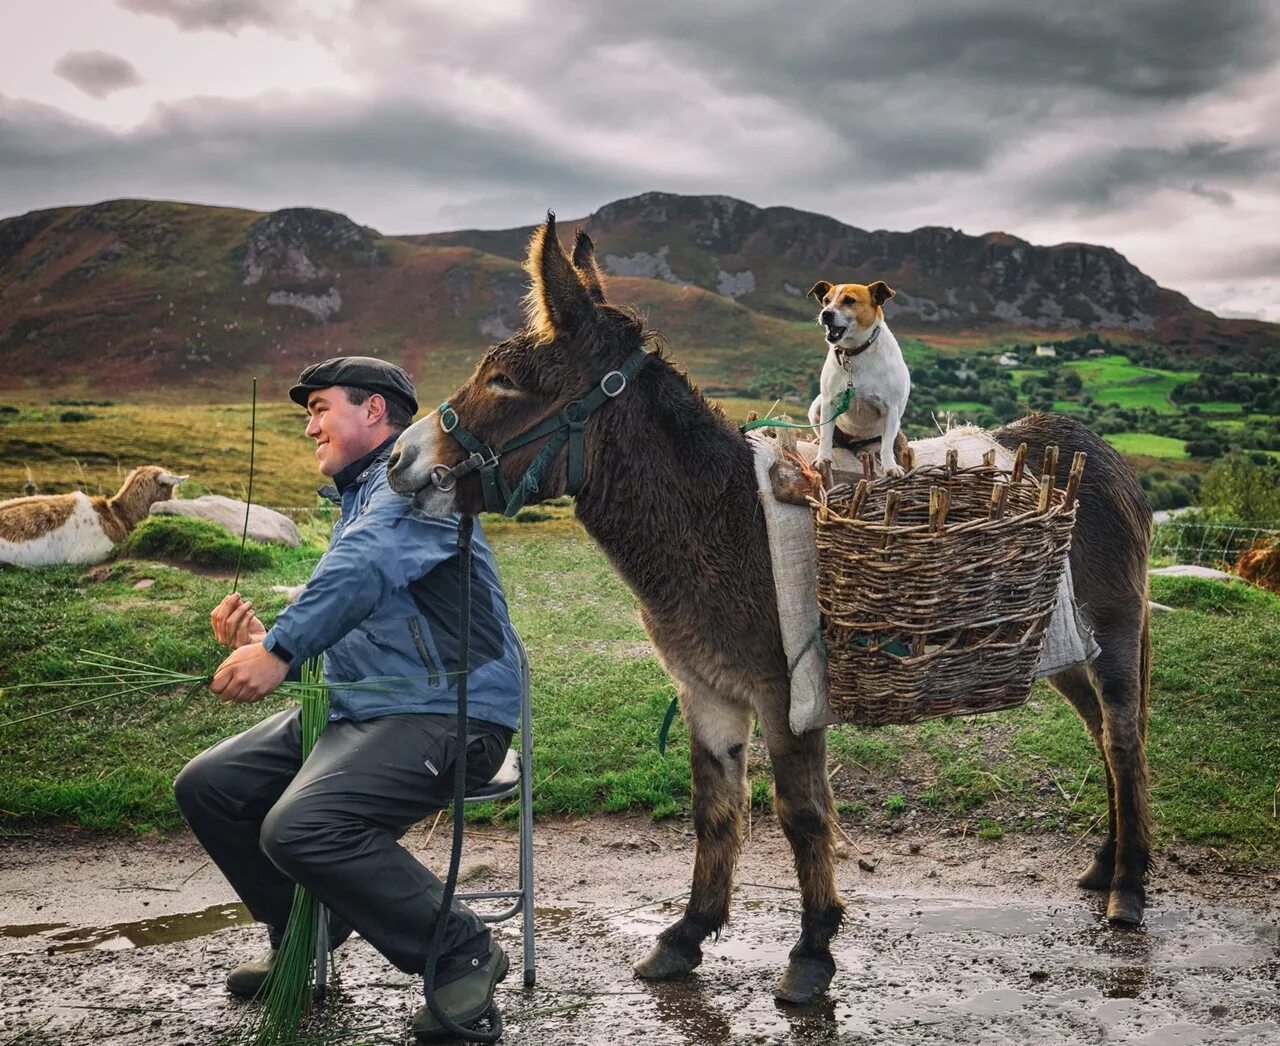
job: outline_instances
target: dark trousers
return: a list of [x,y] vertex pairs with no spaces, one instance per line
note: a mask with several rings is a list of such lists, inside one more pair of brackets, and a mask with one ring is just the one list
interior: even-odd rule
[[[423,714],[391,715],[363,722],[330,721],[304,765],[301,758],[300,713],[297,708],[279,713],[197,755],[180,773],[174,783],[178,806],[193,832],[256,919],[268,925],[273,945],[278,945],[286,924],[296,883],[302,885],[402,971],[422,974],[443,894],[443,883],[397,842],[411,826],[452,801],[457,722],[454,716]],[[449,914],[437,980],[441,985],[463,974],[490,952],[490,930],[466,905],[455,901]],[[504,759],[513,731],[486,721],[468,721],[467,790],[489,781]]]

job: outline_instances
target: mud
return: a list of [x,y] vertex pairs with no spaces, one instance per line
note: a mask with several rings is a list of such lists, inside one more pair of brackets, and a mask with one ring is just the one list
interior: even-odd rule
[[[496,930],[512,959],[512,974],[498,991],[510,1043],[551,1044],[946,1043],[1127,1043],[1171,1046],[1280,1043],[1280,879],[1266,871],[1221,869],[1213,854],[1185,847],[1155,863],[1147,922],[1141,931],[1114,931],[1103,920],[1101,898],[1076,890],[1072,882],[1088,843],[1054,834],[987,842],[928,834],[854,835],[838,873],[850,912],[835,947],[838,969],[828,1000],[805,1008],[778,1005],[770,994],[798,932],[799,897],[785,844],[771,819],[756,820],[735,889],[733,918],[691,978],[657,986],[634,980],[630,966],[679,913],[691,868],[693,843],[687,824],[627,818],[540,822],[536,831],[537,985],[525,990],[519,974],[520,933],[514,921]],[[114,837],[38,835],[0,843],[0,1044],[122,1043],[126,1046],[200,1046],[231,1041],[252,1006],[230,998],[221,984],[225,969],[260,952],[264,937],[190,838],[124,840]],[[357,938],[338,952],[338,993],[323,1017],[324,1042],[405,1043],[421,983],[397,971]],[[514,875],[515,837],[486,827],[468,835],[467,861],[484,874],[475,884],[506,888]],[[416,831],[405,841],[437,869],[447,860],[448,832]]]

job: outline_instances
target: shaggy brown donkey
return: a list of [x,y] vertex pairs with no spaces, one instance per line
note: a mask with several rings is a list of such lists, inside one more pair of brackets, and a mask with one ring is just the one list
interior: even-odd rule
[[[803,901],[801,933],[776,994],[785,1001],[807,1001],[826,990],[835,969],[829,946],[845,912],[833,870],[833,798],[827,778],[824,731],[793,735],[788,724],[789,684],[776,613],[772,575],[748,442],[657,350],[645,358],[620,394],[588,417],[576,513],[636,594],[652,644],[675,681],[690,736],[697,843],[691,895],[683,916],[665,931],[635,971],[647,979],[688,973],[701,962],[701,941],[724,925],[743,834],[747,743],[753,714],[759,721],[774,769],[776,812],[793,850]],[[1146,683],[1146,555],[1150,516],[1135,477],[1106,444],[1069,419],[1033,416],[998,434],[1004,442],[1028,442],[1033,454],[1055,442],[1065,463],[1081,448],[1090,454],[1072,555],[1077,589],[1094,623],[1103,653],[1093,668],[1057,680],[1102,747],[1112,785],[1111,832],[1083,882],[1111,892],[1109,915],[1132,924],[1141,920],[1147,840],[1143,741]],[[390,482],[401,493],[417,492],[439,511],[441,486],[451,491],[457,510],[476,513],[485,507],[483,488],[458,438],[497,449],[585,396],[647,344],[643,324],[632,312],[606,304],[589,237],[579,233],[571,259],[563,252],[551,218],[532,237],[527,266],[532,282],[527,329],[487,352],[474,374],[450,401],[455,415],[432,413],[404,432],[391,459]],[[554,497],[568,490],[572,466],[563,445],[549,460],[529,501]],[[502,453],[497,469],[513,489],[548,441],[540,439]]]

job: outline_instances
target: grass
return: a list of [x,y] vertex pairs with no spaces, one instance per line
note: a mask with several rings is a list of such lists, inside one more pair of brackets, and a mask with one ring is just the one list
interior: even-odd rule
[[1168,397],[1177,384],[1190,380],[1193,375],[1132,364],[1125,356],[1113,355],[1093,359],[1069,362],[1065,364],[1078,372],[1085,386],[1097,402],[1114,404],[1133,409],[1149,407],[1159,413],[1175,414],[1181,411]]
[[1109,444],[1122,453],[1174,460],[1185,460],[1190,457],[1186,450],[1184,440],[1147,433],[1130,432],[1110,434],[1104,437]]
[[[647,643],[634,601],[597,548],[570,518],[531,524],[486,519],[515,621],[529,648],[533,666],[536,812],[646,811],[660,817],[687,811],[690,787],[686,730],[677,719],[665,759],[657,753],[655,736],[674,688]],[[1256,588],[1157,577],[1152,598],[1184,609],[1154,620],[1155,665],[1149,749],[1156,830],[1161,840],[1195,839],[1273,858],[1280,855],[1280,830],[1272,806],[1280,764],[1280,662],[1280,600]],[[1083,831],[1106,810],[1101,764],[1069,706],[1038,683],[1027,706],[1007,713],[872,730],[841,727],[829,732],[830,768],[843,814],[874,828],[913,818],[988,834],[1052,827]],[[222,705],[204,691],[114,700],[0,729],[0,817],[10,826],[32,820],[138,830],[177,827],[170,782],[185,761],[216,740],[253,723],[285,702],[269,697],[262,707]],[[69,567],[30,571],[0,568],[0,630],[9,638],[0,684],[75,677],[77,650],[89,647],[196,674],[211,671],[221,656],[208,634],[208,613],[229,587],[228,580],[148,561],[122,560],[91,572]],[[269,563],[247,571],[241,587],[268,619],[282,606],[271,585],[300,582],[321,550],[314,540],[301,550],[269,550]],[[0,692],[0,722],[69,703],[80,693],[56,690]],[[768,757],[758,740],[752,747],[753,802],[769,804]]]

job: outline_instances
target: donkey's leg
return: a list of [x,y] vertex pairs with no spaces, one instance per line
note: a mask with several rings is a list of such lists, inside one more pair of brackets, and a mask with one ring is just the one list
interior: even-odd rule
[[846,907],[836,884],[833,830],[835,822],[834,800],[826,770],[826,730],[811,730],[797,737],[790,731],[784,707],[778,715],[764,718],[764,728],[773,769],[776,813],[793,851],[803,904],[800,938],[789,954],[789,965],[774,994],[780,1001],[809,1003],[824,994],[834,974],[835,964],[830,951],[830,942],[842,923]]
[[1146,607],[1142,607],[1140,620],[1130,623],[1111,622],[1099,637],[1103,649],[1091,667],[1099,683],[1103,724],[1103,751],[1114,782],[1115,808],[1115,866],[1106,916],[1115,924],[1139,925],[1145,908],[1145,877],[1148,869],[1150,836],[1148,798],[1148,776],[1145,749],[1149,671],[1149,639]]
[[690,735],[696,850],[691,894],[684,915],[661,934],[651,953],[633,967],[637,975],[646,979],[664,979],[689,972],[699,965],[702,959],[700,944],[708,935],[718,932],[727,920],[733,875],[742,844],[746,782],[746,765],[751,716],[748,704],[733,704],[703,692],[694,692],[681,686],[681,705]]
[[1114,783],[1103,745],[1103,722],[1099,696],[1093,678],[1085,666],[1076,666],[1050,677],[1049,682],[1074,707],[1099,750],[1105,772],[1108,804],[1108,826],[1105,840],[1096,852],[1090,865],[1078,880],[1078,885],[1089,890],[1109,890],[1114,873],[1116,840],[1116,816]]

